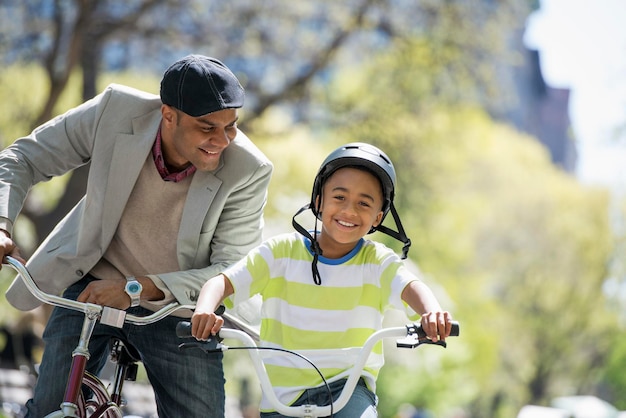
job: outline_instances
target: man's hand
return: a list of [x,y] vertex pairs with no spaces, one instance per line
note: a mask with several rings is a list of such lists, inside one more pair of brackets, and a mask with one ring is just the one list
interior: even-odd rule
[[21,256],[19,249],[13,241],[9,235],[8,232],[0,229],[0,258],[4,263],[4,258],[8,255],[13,257],[17,259],[20,263],[25,264],[26,262]]
[[126,280],[96,280],[89,283],[87,287],[80,294],[77,299],[80,302],[90,303],[124,310],[130,307],[131,302],[130,297],[125,291]]
[[[96,304],[124,310],[128,309],[131,304],[130,296],[125,292],[126,280],[96,280],[89,283],[88,285],[78,297],[77,301]],[[141,295],[141,300],[147,300],[149,301],[160,300],[164,298],[163,292],[155,286],[153,281],[147,277],[138,277],[135,279],[142,284],[143,289]]]

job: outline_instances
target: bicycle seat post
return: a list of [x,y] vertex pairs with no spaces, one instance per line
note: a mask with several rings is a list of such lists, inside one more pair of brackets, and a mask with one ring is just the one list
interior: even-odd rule
[[111,396],[111,400],[120,406],[123,406],[122,390],[124,382],[128,380],[135,381],[137,376],[138,367],[137,363],[141,361],[139,354],[130,344],[114,337],[110,355],[112,363],[116,363],[112,386],[110,392]]

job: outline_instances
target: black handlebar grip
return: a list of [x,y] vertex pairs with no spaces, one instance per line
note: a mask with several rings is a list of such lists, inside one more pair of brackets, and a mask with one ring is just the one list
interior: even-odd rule
[[458,322],[456,321],[452,321],[452,325],[451,329],[450,336],[459,336],[460,334],[460,326]]
[[[452,324],[451,329],[450,336],[459,336],[460,332],[460,327],[458,322],[456,321],[452,321],[451,326]],[[422,329],[421,324],[415,324],[413,326],[419,338],[425,338],[427,337],[426,332]]]
[[[176,333],[177,337],[181,338],[185,338],[192,337],[191,328],[191,323],[188,321],[180,321],[176,327]],[[222,315],[225,311],[225,305],[220,305],[215,311],[215,315]]]
[[191,323],[188,321],[181,321],[177,323],[176,329],[176,333],[177,337],[181,338],[185,338],[192,337],[191,328]]

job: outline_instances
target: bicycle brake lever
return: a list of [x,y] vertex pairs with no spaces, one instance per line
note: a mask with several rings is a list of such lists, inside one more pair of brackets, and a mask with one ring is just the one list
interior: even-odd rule
[[433,342],[433,341],[429,339],[424,339],[426,340],[421,340],[418,344],[418,346],[423,344],[438,345],[446,349],[447,345],[446,341],[438,340],[437,342]]
[[218,344],[214,347],[210,347],[211,339],[204,341],[197,341],[185,342],[178,345],[179,350],[194,348],[200,349],[206,353],[211,353],[222,352],[221,338],[218,338]]
[[444,348],[448,347],[447,346],[447,342],[440,340],[435,342],[427,338],[420,338],[416,336],[418,335],[413,334],[403,338],[396,341],[396,346],[399,348],[415,348],[421,345],[425,344],[434,345],[438,345]]

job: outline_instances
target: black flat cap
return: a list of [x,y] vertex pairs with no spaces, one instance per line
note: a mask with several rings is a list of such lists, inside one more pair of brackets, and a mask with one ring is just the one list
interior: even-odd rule
[[219,60],[201,55],[189,55],[172,64],[166,71],[161,82],[160,95],[163,103],[176,108],[191,116],[196,117],[221,110],[232,108],[242,108],[244,101],[244,90],[236,76]]

